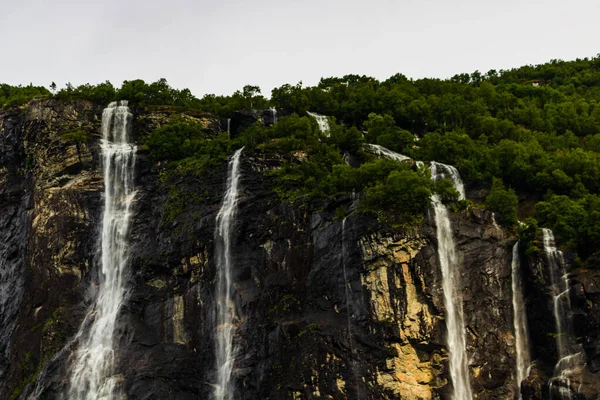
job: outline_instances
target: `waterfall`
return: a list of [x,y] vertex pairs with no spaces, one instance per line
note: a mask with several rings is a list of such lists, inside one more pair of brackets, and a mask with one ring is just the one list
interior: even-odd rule
[[[459,279],[460,273],[457,253],[447,208],[442,203],[438,195],[432,195],[432,201],[435,218],[439,260],[442,272],[444,302],[446,310],[447,341],[450,358],[449,365],[453,389],[452,400],[468,400],[472,399],[467,360],[465,329],[462,299],[458,290],[460,283]],[[453,182],[462,199],[464,199],[464,187],[458,171],[453,167],[438,163],[431,162],[432,179],[435,181],[442,178],[449,177]]]
[[519,242],[517,241],[513,247],[512,254],[512,292],[513,320],[515,336],[516,358],[516,375],[517,387],[519,391],[519,399],[521,399],[520,390],[522,381],[527,378],[530,361],[526,312],[523,295],[522,281],[521,274],[519,252]]
[[549,269],[552,286],[553,309],[556,331],[556,343],[558,355],[558,361],[555,366],[554,375],[550,384],[552,398],[555,398],[567,400],[572,398],[570,388],[571,384],[569,376],[571,370],[581,365],[582,352],[574,352],[574,347],[571,343],[572,339],[571,327],[569,321],[571,310],[570,298],[569,294],[570,288],[570,284],[565,268],[565,264],[562,252],[556,249],[554,236],[551,230],[546,228],[542,228],[543,238],[543,250],[548,262]]
[[346,233],[346,217],[342,221],[342,250],[341,254],[345,293],[347,317],[347,325],[351,357],[351,372],[354,376],[356,395],[356,399],[361,399],[360,384],[360,375],[359,366],[357,360],[357,356],[352,331],[351,319],[354,313],[354,306],[351,294],[351,288],[348,280],[346,266]]
[[501,231],[502,231],[497,222],[495,218],[495,213],[492,212],[491,216],[492,224],[496,230]]
[[230,137],[231,134],[231,118],[228,118],[227,121],[227,132]]
[[432,175],[432,179],[436,181],[443,178],[449,178],[453,183],[456,189],[459,193],[459,200],[463,200],[466,198],[464,186],[463,182],[457,169],[453,166],[440,163],[432,161],[430,167]]
[[375,144],[366,144],[365,147],[375,154],[379,156],[392,159],[401,162],[411,160],[411,158],[407,156],[394,152],[382,146]]
[[126,101],[109,103],[102,116],[102,140],[101,145],[104,179],[104,207],[100,240],[100,268],[97,297],[81,326],[78,334],[79,346],[75,354],[68,399],[83,400],[112,399],[120,378],[114,375],[114,335],[117,316],[125,296],[125,282],[127,277],[129,228],[132,213],[131,208],[135,195],[133,182],[136,146],[129,143],[129,127],[132,117]]
[[326,136],[329,137],[329,135],[330,127],[326,116],[318,114],[313,112],[307,111],[307,114],[316,120],[318,126],[321,133],[322,133]]
[[222,206],[216,218],[215,240],[217,263],[217,277],[216,300],[217,305],[216,338],[216,354],[217,384],[215,388],[215,399],[222,400],[233,400],[234,390],[231,380],[234,358],[233,340],[234,330],[234,325],[236,318],[235,306],[231,297],[231,283],[232,261],[231,246],[232,230],[234,226],[238,200],[238,191],[240,176],[240,158],[243,148],[239,148],[234,154],[229,162],[227,185],[227,189],[224,195]]
[[277,110],[273,107],[269,109],[272,111],[273,120],[273,124],[276,124],[278,121],[277,114]]

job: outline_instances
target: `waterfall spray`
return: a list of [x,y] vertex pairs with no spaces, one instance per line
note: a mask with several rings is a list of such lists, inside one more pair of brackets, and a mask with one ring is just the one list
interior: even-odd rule
[[[465,329],[462,298],[457,290],[460,286],[458,257],[456,251],[451,224],[446,206],[444,206],[438,196],[434,195],[432,199],[436,225],[436,233],[438,244],[438,254],[442,273],[444,302],[446,309],[447,343],[450,355],[450,375],[453,386],[452,400],[469,400],[473,397],[470,385],[467,359]],[[460,199],[465,199],[464,187],[458,171],[453,167],[444,164],[432,162],[431,167],[432,179],[436,181],[442,178],[450,178],[460,195]]]
[[129,143],[129,128],[132,117],[126,101],[112,103],[104,110],[102,118],[102,154],[104,178],[104,207],[100,243],[100,270],[97,296],[78,332],[79,346],[75,354],[68,398],[72,400],[91,400],[110,399],[114,397],[119,379],[114,373],[114,334],[118,313],[125,297],[125,281],[127,276],[129,227],[132,213],[131,208],[135,195],[133,182],[136,146]]
[[521,399],[520,389],[522,381],[527,378],[530,361],[526,312],[523,296],[519,251],[519,241],[513,246],[512,257],[512,294],[513,316],[513,321],[515,336],[516,358],[516,376],[517,388],[519,391],[519,399]]
[[231,381],[234,359],[233,337],[236,318],[235,306],[231,298],[232,272],[233,265],[232,260],[231,246],[232,230],[234,226],[238,200],[238,190],[240,178],[240,158],[243,148],[236,151],[230,160],[227,183],[227,189],[224,196],[222,206],[217,216],[215,234],[217,265],[217,286],[216,293],[217,297],[216,348],[217,383],[214,395],[216,400],[232,400],[234,396],[234,388]]

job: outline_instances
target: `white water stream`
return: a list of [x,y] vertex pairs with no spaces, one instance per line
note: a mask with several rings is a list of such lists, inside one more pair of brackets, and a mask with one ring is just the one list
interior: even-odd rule
[[552,399],[568,400],[572,399],[571,383],[570,376],[571,371],[583,364],[583,354],[575,349],[571,326],[569,320],[571,312],[570,295],[569,297],[570,283],[565,268],[563,253],[557,249],[553,233],[550,229],[542,228],[543,238],[543,250],[547,258],[552,286],[553,310],[555,322],[558,359],[554,369],[554,376],[550,383]]
[[329,137],[330,127],[326,116],[318,114],[313,112],[307,111],[307,114],[316,120],[318,126],[321,133],[322,133],[326,136]]
[[517,387],[519,395],[519,399],[521,399],[520,389],[522,381],[528,376],[528,370],[530,363],[530,356],[528,339],[527,318],[523,295],[523,285],[521,275],[521,271],[519,253],[519,241],[513,246],[512,257],[512,294],[513,316],[513,323],[515,335],[516,359],[516,377]]
[[[470,385],[468,367],[462,297],[459,293],[460,284],[460,267],[452,230],[451,222],[448,215],[448,211],[437,195],[432,195],[432,201],[435,217],[439,260],[442,272],[444,303],[446,310],[447,342],[448,342],[450,375],[453,387],[452,400],[471,400],[473,396]],[[460,200],[465,198],[464,186],[457,170],[453,167],[441,163],[431,162],[432,179],[436,181],[443,178],[450,178],[460,195]]]
[[269,109],[271,110],[272,113],[273,119],[273,124],[276,124],[278,121],[277,110],[273,107]]
[[464,185],[457,169],[453,166],[432,161],[430,165],[431,172],[433,181],[436,181],[443,178],[447,178],[451,180],[454,185],[455,189],[459,192],[459,200],[464,200],[466,197]]
[[69,390],[69,400],[95,400],[115,398],[120,377],[114,374],[114,360],[115,356],[114,337],[117,316],[125,296],[125,282],[127,277],[129,228],[132,213],[131,208],[135,195],[133,182],[136,148],[129,140],[129,127],[132,116],[125,101],[111,103],[104,111],[102,118],[102,153],[104,180],[104,208],[100,242],[100,268],[97,297],[89,311],[78,333],[79,345],[75,354]]
[[373,153],[379,156],[392,159],[401,162],[406,161],[411,159],[410,157],[397,153],[382,146],[375,144],[365,144],[364,146],[370,150]]
[[233,267],[231,249],[231,241],[238,201],[238,192],[240,177],[240,158],[243,148],[239,148],[234,154],[229,162],[229,167],[227,183],[227,189],[224,196],[222,206],[216,218],[215,238],[217,263],[217,277],[216,300],[217,304],[216,339],[216,357],[217,379],[214,395],[216,400],[232,400],[234,396],[234,389],[231,378],[234,360],[234,350],[233,345],[234,325],[237,319],[234,302],[231,297],[232,273]]

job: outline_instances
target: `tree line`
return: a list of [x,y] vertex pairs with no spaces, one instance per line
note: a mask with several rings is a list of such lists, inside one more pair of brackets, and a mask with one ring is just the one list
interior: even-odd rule
[[[389,189],[410,181],[418,188],[424,182],[405,175],[401,168],[391,177],[383,164],[376,168],[386,170],[388,174],[373,181],[373,185],[361,183],[359,169],[345,171],[342,155],[353,152],[364,165],[374,162],[363,155],[360,145],[364,142],[376,143],[419,160],[434,160],[456,166],[469,187],[488,193],[487,206],[498,213],[502,223],[512,227],[519,217],[527,220],[531,226],[551,227],[563,245],[577,251],[582,263],[600,249],[600,56],[570,61],[553,60],[547,63],[506,70],[458,74],[449,79],[410,79],[399,73],[383,81],[360,75],[322,78],[316,86],[286,84],[272,90],[270,98],[263,96],[258,86],[248,85],[229,96],[206,95],[198,99],[187,89],[174,89],[163,79],[150,84],[141,80],[125,81],[119,89],[108,82],[97,85],[67,86],[53,93],[42,87],[0,85],[0,105],[4,107],[22,104],[36,96],[50,96],[66,99],[83,97],[102,104],[125,98],[138,107],[158,105],[203,111],[227,118],[238,109],[274,107],[292,119],[280,121],[280,128],[251,127],[241,138],[252,147],[275,147],[290,154],[301,149],[308,154],[307,163],[296,163],[292,160],[278,173],[280,181],[296,176],[298,187],[281,194],[289,199],[304,195],[330,196],[341,191],[359,189],[371,194],[371,205],[384,201],[385,196],[377,195],[389,181]],[[319,138],[313,121],[305,117],[306,110],[329,116],[332,131],[330,139]],[[163,136],[161,146],[166,154],[173,145]],[[223,148],[234,144],[222,138],[218,154],[223,155]],[[517,215],[517,195],[521,203],[533,203],[532,207],[522,207]],[[201,153],[187,149],[187,159]],[[154,154],[162,152],[154,145]]]

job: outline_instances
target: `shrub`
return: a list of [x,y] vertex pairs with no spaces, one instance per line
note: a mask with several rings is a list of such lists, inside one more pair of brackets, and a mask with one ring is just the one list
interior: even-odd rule
[[384,181],[380,181],[375,185],[366,189],[365,194],[364,211],[374,211],[382,214],[393,222],[396,221],[402,224],[415,224],[422,220],[424,212],[430,204],[431,190],[431,181],[417,173],[409,170],[393,170]]
[[517,212],[518,198],[514,190],[505,188],[501,179],[494,178],[490,194],[486,198],[486,205],[488,209],[497,213],[499,221],[502,225],[509,226],[514,225],[517,221]]
[[150,151],[150,157],[154,160],[168,160],[172,161],[181,159],[192,156],[201,146],[201,142],[205,140],[205,136],[203,128],[200,124],[181,121],[176,121],[165,125],[157,129],[149,135],[146,143]]

